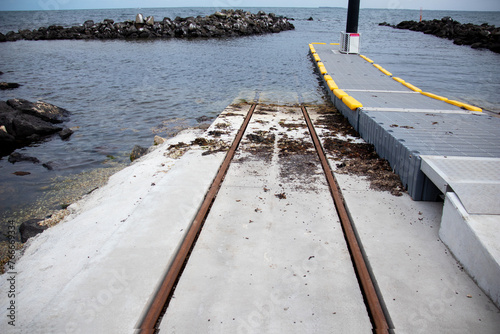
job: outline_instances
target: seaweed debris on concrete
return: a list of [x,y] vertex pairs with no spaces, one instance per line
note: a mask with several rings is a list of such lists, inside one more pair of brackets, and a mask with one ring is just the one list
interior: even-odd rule
[[334,167],[336,173],[348,174],[368,177],[372,189],[383,191],[387,191],[396,196],[401,196],[405,189],[398,175],[394,173],[388,161],[379,157],[372,145],[363,141],[359,135],[349,123],[347,119],[331,105],[326,105],[322,106],[314,106],[314,110],[317,112],[316,125],[322,130],[321,136],[326,153],[329,154],[330,158],[338,162]]

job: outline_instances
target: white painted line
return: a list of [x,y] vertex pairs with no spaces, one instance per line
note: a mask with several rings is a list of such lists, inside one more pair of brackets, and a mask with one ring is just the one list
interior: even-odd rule
[[432,109],[423,109],[401,108],[392,108],[366,107],[362,107],[364,108],[360,108],[364,111],[371,111],[378,112],[376,111],[387,112],[404,112],[427,113],[440,113],[461,114],[480,114],[478,113],[464,110],[460,110],[454,109],[454,110]]
[[419,94],[418,92],[410,91],[397,91],[379,90],[372,90],[354,89],[342,89],[346,92],[363,92],[382,93],[390,93],[409,94]]

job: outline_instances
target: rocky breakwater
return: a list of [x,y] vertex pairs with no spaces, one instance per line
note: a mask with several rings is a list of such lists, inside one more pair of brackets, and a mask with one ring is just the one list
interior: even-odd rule
[[5,102],[0,100],[0,157],[7,155],[16,149],[41,140],[48,136],[58,133],[62,139],[67,139],[72,134],[72,130],[63,127],[61,123],[68,119],[69,113],[68,111],[48,103],[39,101],[34,103],[23,99],[12,99]]
[[89,20],[82,25],[68,28],[57,26],[42,27],[34,30],[21,30],[17,32],[11,31],[4,35],[0,33],[0,42],[22,40],[50,40],[73,39],[147,39],[170,38],[203,38],[245,36],[268,33],[276,33],[287,30],[294,30],[293,26],[286,17],[278,16],[273,13],[267,14],[261,10],[256,14],[241,10],[223,10],[208,16],[189,17],[185,18],[177,17],[172,20],[166,16],[162,21],[156,21],[153,16],[145,17],[141,14],[137,15],[135,21],[115,22],[113,20],[107,19],[100,23]]
[[489,25],[485,23],[481,25],[475,25],[470,23],[466,24],[462,24],[449,17],[445,17],[440,20],[424,20],[420,22],[412,21],[403,21],[396,25],[391,25],[385,22],[378,25],[389,26],[399,29],[404,29],[423,32],[426,34],[431,34],[443,38],[453,40],[454,44],[461,45],[471,45],[472,48],[485,48],[500,54],[500,28],[497,28],[493,25]]

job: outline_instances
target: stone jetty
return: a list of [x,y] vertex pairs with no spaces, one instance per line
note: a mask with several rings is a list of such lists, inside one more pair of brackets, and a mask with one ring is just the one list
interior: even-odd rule
[[98,39],[148,39],[171,38],[210,38],[244,36],[268,33],[276,33],[288,30],[293,30],[294,26],[289,22],[288,18],[260,11],[256,14],[241,10],[223,10],[204,17],[200,16],[183,18],[177,17],[173,20],[167,17],[157,22],[153,16],[145,17],[141,14],[137,14],[136,19],[123,22],[115,22],[111,19],[107,19],[100,23],[89,20],[78,26],[66,27],[54,25],[33,30],[21,30],[17,32],[11,31],[4,35],[0,32],[0,42],[23,40],[68,40],[75,39],[79,40]]
[[424,20],[420,22],[412,21],[403,21],[396,25],[391,25],[385,22],[378,24],[384,26],[388,26],[399,29],[404,29],[423,32],[426,34],[431,34],[443,38],[453,40],[454,44],[461,45],[469,45],[473,48],[484,48],[500,54],[500,28],[486,23],[479,25],[475,25],[470,23],[464,24],[454,20],[450,17],[445,17],[440,20],[436,19],[432,20]]

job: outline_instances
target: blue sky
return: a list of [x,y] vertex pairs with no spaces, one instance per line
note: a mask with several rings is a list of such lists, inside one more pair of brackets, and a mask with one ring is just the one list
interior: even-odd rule
[[[0,0],[0,10],[42,10],[77,9],[122,8],[172,7],[215,7],[219,8],[230,7],[317,7],[322,6],[343,7],[347,7],[348,0],[256,0],[254,1],[242,0],[145,0],[141,1],[137,0]],[[419,9],[420,7],[431,10],[467,10],[490,11],[500,11],[500,0],[478,0],[474,1],[468,0],[361,0],[361,8],[380,8]]]

